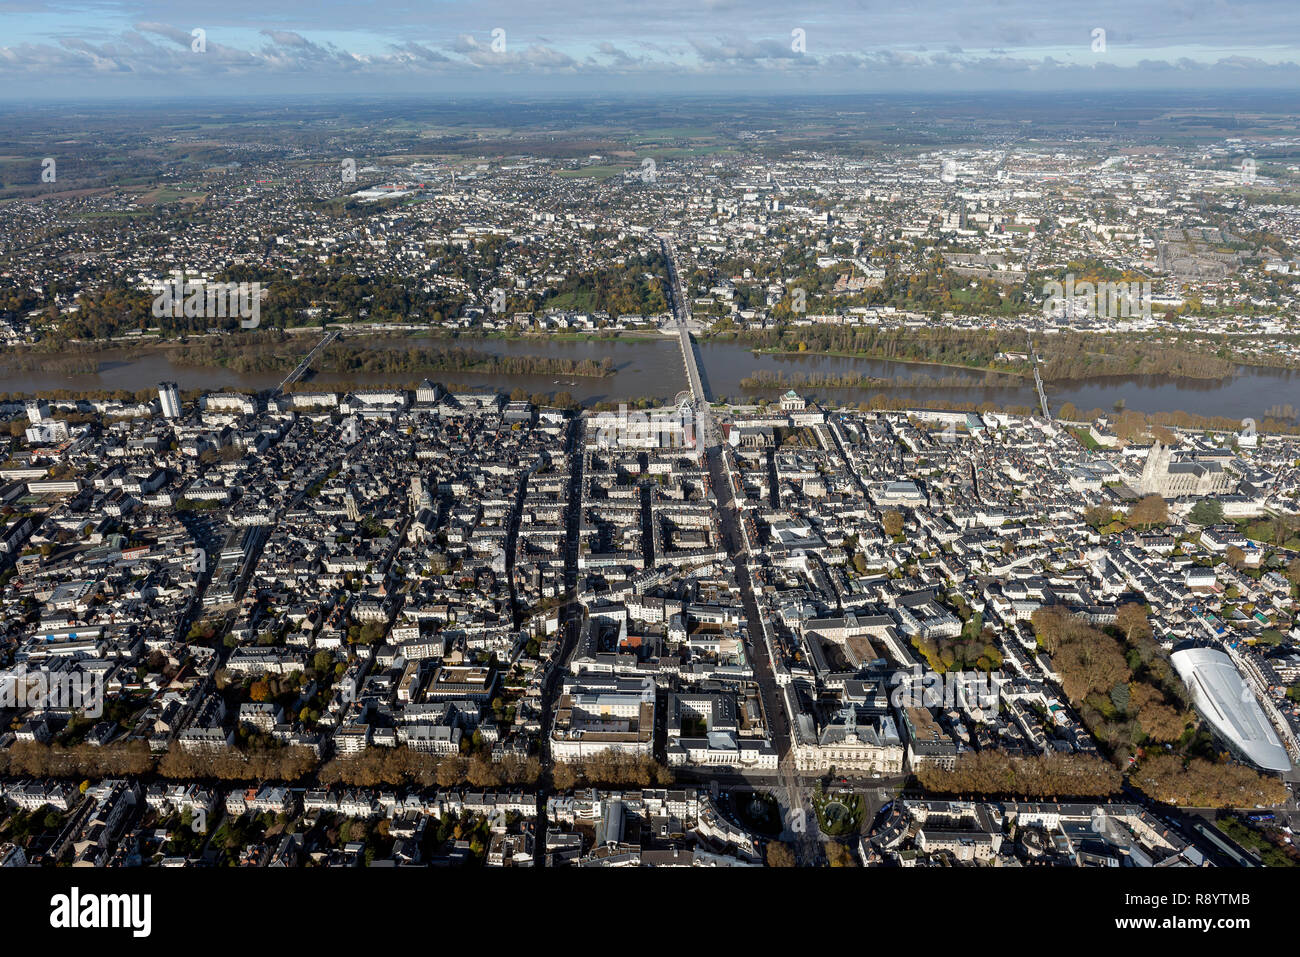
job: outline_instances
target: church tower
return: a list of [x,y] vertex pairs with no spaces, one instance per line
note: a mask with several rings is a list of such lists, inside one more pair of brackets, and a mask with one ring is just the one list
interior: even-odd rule
[[1142,495],[1157,494],[1163,494],[1167,481],[1172,452],[1171,448],[1156,440],[1149,451],[1142,474],[1139,491]]

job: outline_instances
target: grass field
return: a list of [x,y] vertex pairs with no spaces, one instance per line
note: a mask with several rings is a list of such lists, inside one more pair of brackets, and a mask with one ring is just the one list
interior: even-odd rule
[[1094,451],[1100,448],[1100,445],[1093,439],[1088,430],[1081,428],[1072,428],[1068,430],[1084,447],[1090,451]]
[[561,294],[547,300],[545,304],[547,308],[568,309],[583,312],[595,310],[595,293],[590,291],[575,291]]

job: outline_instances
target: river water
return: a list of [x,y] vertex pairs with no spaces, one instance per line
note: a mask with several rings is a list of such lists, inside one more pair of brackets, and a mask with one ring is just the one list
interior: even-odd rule
[[[615,375],[601,378],[547,375],[502,375],[449,371],[429,376],[433,380],[472,388],[552,394],[565,391],[586,404],[644,397],[670,399],[686,387],[685,371],[675,338],[623,339],[568,341],[543,339],[402,339],[384,343],[391,348],[454,346],[501,355],[542,356],[613,361]],[[713,397],[743,401],[778,395],[783,389],[745,390],[740,381],[759,370],[796,376],[856,374],[883,379],[943,378],[961,383],[953,386],[836,388],[799,387],[801,394],[837,403],[857,403],[881,392],[921,402],[932,399],[1038,408],[1033,384],[989,386],[981,372],[915,363],[825,356],[756,354],[732,342],[700,342],[699,349],[706,386]],[[1231,379],[1203,380],[1156,376],[1106,377],[1047,385],[1048,397],[1055,412],[1068,401],[1084,412],[1094,409],[1113,410],[1118,402],[1142,412],[1184,411],[1196,414],[1261,418],[1269,407],[1288,404],[1300,409],[1300,372],[1242,366]],[[240,374],[218,367],[202,367],[173,362],[168,352],[148,348],[99,352],[97,372],[81,374],[35,370],[6,370],[0,362],[0,392],[138,390],[162,381],[175,381],[184,389],[254,391],[276,387],[283,373]],[[345,380],[375,386],[400,383],[410,376],[319,373],[308,380],[324,390]],[[304,336],[302,353],[311,347]]]

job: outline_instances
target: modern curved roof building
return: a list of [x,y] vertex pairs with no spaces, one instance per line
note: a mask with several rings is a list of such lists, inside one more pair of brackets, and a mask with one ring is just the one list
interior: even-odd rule
[[1190,690],[1195,707],[1238,754],[1264,770],[1286,772],[1291,766],[1289,756],[1273,729],[1255,697],[1228,656],[1220,651],[1205,647],[1192,647],[1173,652],[1171,659],[1178,673]]

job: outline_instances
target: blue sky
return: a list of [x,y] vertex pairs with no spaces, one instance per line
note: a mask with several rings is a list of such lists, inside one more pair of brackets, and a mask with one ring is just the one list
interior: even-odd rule
[[[224,3],[0,0],[0,97],[34,99],[85,96],[220,95],[326,93],[783,93],[924,91],[1266,88],[1300,90],[1300,0],[915,0],[906,3],[853,0],[800,7],[785,0],[585,0],[461,0],[285,3],[278,0],[228,0]],[[202,52],[194,51],[196,29],[204,31]]]

